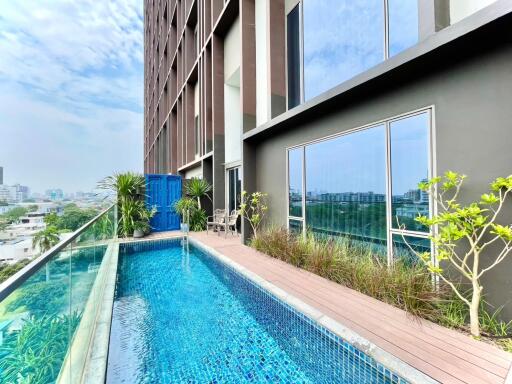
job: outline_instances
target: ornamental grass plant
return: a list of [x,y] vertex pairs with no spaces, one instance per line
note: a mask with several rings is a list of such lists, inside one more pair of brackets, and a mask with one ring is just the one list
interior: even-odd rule
[[431,276],[423,265],[415,265],[398,260],[392,267],[388,267],[385,258],[371,247],[359,242],[345,238],[333,239],[323,238],[310,234],[305,238],[291,234],[286,229],[274,227],[262,232],[258,237],[252,240],[251,246],[257,250],[350,288],[402,309],[415,316],[419,316],[430,320],[437,321],[443,316],[439,304],[451,298],[450,292],[443,289],[438,292],[432,284]]
[[[251,246],[261,252],[350,288],[399,308],[414,316],[426,319],[450,328],[455,328],[469,334],[468,320],[470,315],[467,306],[448,286],[442,285],[436,288],[432,283],[432,275],[422,263],[414,264],[406,257],[396,260],[393,266],[389,267],[383,254],[376,248],[348,238],[333,238],[321,237],[310,234],[305,238],[288,232],[286,228],[272,227],[258,233],[258,237],[251,240]],[[512,352],[512,339],[502,337],[512,333],[512,322],[506,323],[500,320],[500,307],[492,313],[490,306],[482,301],[480,312],[480,325],[484,333],[485,341],[494,344],[508,352]]]

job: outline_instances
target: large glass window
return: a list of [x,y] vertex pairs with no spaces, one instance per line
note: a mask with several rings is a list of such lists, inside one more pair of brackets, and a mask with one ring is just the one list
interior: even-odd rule
[[417,264],[422,262],[418,258],[416,253],[431,252],[431,241],[427,238],[423,238],[410,236],[399,234],[392,234],[393,251],[393,256],[395,260],[400,260],[406,264],[413,265]]
[[289,229],[290,233],[297,235],[302,234],[303,232],[303,221],[299,220],[290,219],[289,222]]
[[428,215],[429,209],[429,198],[427,193],[421,191],[418,187],[419,183],[428,179],[429,173],[429,114],[426,112],[421,114],[401,119],[390,123],[391,152],[392,220],[392,227],[415,231],[425,231],[429,230],[414,220],[419,215]]
[[288,223],[291,232],[306,231],[321,235],[345,237],[359,244],[371,247],[373,252],[388,256],[388,262],[400,258],[409,263],[416,263],[417,259],[412,249],[421,252],[430,251],[431,246],[428,229],[414,220],[419,215],[430,215],[430,198],[418,189],[418,184],[430,178],[430,131],[431,111],[427,110],[398,118],[392,118],[380,124],[335,137],[288,150]]
[[311,0],[303,0],[304,18],[304,85],[305,99],[308,100],[381,62],[384,58],[384,11],[383,0],[325,0],[321,1]]
[[288,89],[288,110],[300,104],[300,23],[300,17],[299,4],[287,15],[287,67]]
[[303,193],[303,150],[302,146],[301,148],[293,149],[288,152],[288,162],[289,166],[288,171],[289,205],[289,216],[298,217],[302,217],[303,215],[302,209]]
[[306,223],[308,230],[322,234],[347,236],[357,240],[381,244],[386,242],[386,136],[384,124],[375,127],[344,136],[310,145],[306,147]]
[[418,21],[419,17],[418,12],[418,0],[388,0],[389,34],[389,56],[393,56],[402,51],[417,43],[419,38],[419,34]]
[[[289,109],[299,104],[303,99],[308,100],[324,92],[408,48],[419,41],[418,0],[302,0],[287,16],[288,103]],[[301,96],[301,86],[304,88]]]

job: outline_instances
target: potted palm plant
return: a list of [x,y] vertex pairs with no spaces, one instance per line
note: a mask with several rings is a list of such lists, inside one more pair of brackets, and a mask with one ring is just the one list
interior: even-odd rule
[[151,218],[155,215],[156,211],[154,207],[150,210],[147,209],[144,204],[139,205],[138,210],[136,214],[136,218],[132,222],[131,226],[133,230],[133,238],[141,238],[150,233],[151,228],[150,223]]
[[139,221],[134,222],[133,227],[133,238],[141,238],[143,237],[149,232],[150,228],[149,223],[141,220]]

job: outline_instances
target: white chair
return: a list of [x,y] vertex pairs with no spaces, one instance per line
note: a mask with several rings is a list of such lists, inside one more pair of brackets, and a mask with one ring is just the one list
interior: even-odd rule
[[228,220],[223,222],[219,224],[218,225],[218,235],[220,235],[220,228],[224,229],[225,233],[225,237],[227,237],[227,233],[230,232],[234,235],[238,234],[236,228],[237,221],[240,214],[238,210],[233,210],[227,219]]
[[214,232],[216,229],[218,232],[218,227],[224,223],[225,223],[225,214],[226,214],[224,209],[215,209],[213,215],[208,217],[207,220],[207,234],[210,227],[213,227]]

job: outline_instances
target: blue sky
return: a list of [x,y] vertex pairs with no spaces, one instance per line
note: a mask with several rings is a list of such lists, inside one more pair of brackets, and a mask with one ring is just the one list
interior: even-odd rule
[[116,171],[130,170],[142,171],[143,131],[143,19],[142,0],[26,0],[20,1],[0,0],[0,166],[4,167],[4,182],[10,184],[19,182],[41,192],[48,188],[58,187],[70,192],[91,190],[100,179]]

